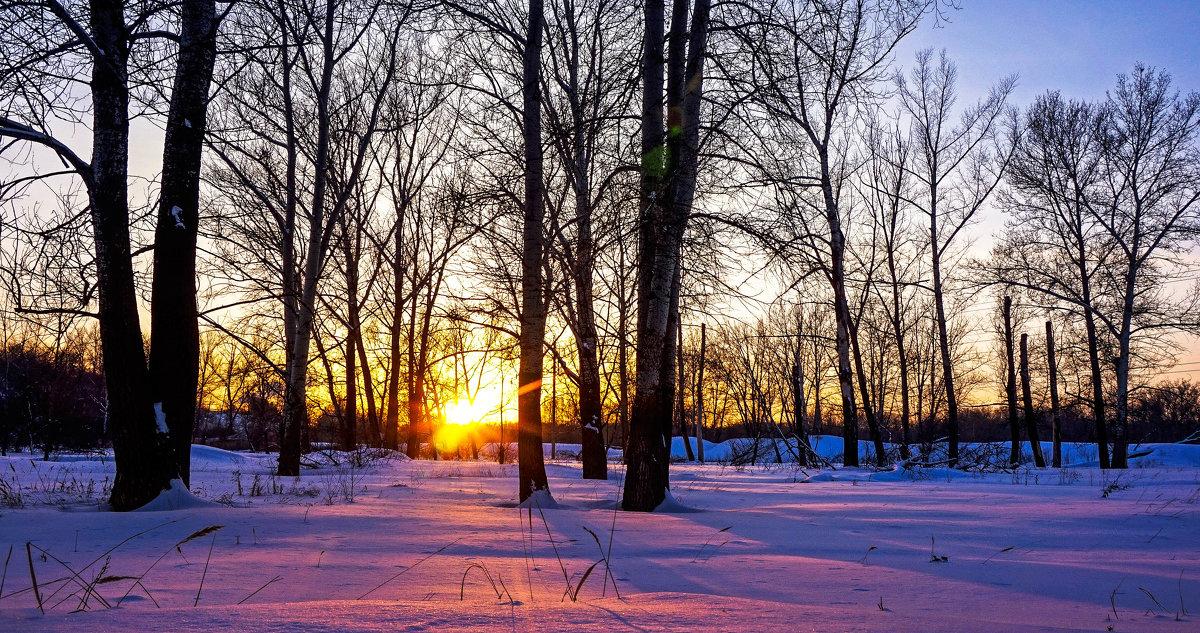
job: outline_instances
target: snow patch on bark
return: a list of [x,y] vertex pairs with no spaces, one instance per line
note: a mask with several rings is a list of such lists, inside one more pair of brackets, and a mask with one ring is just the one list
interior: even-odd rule
[[180,479],[171,479],[169,488],[160,493],[156,498],[134,511],[141,512],[167,511],[194,508],[217,507],[221,504],[203,500],[193,495],[187,488]]
[[161,401],[153,404],[155,413],[157,427],[157,431],[162,434],[169,434],[169,429],[166,423],[166,418]]

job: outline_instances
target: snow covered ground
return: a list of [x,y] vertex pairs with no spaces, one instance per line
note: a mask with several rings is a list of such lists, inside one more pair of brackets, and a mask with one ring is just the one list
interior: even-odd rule
[[[622,469],[614,464],[608,482],[582,481],[577,463],[563,460],[548,466],[557,509],[516,509],[515,465],[382,459],[354,468],[340,455],[320,460],[298,480],[273,477],[274,458],[195,447],[192,496],[171,493],[170,510],[119,514],[97,510],[113,471],[110,457],[78,455],[47,463],[27,454],[0,458],[0,558],[7,557],[0,586],[0,631],[886,631],[939,632],[1111,631],[1192,633],[1200,629],[1200,446],[1156,445],[1123,473],[1080,466],[979,475],[946,470],[797,469],[794,465],[675,464],[671,470],[676,512],[647,514],[615,512]],[[728,458],[734,448],[710,443],[706,458]],[[1066,462],[1087,463],[1088,447],[1071,447]],[[833,457],[841,440],[821,438],[817,450]],[[40,591],[31,591],[30,558]]]

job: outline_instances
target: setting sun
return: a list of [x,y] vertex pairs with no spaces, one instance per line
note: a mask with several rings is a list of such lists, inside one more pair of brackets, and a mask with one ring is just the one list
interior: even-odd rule
[[501,405],[501,395],[498,389],[490,387],[482,389],[475,393],[472,399],[463,398],[448,404],[445,410],[445,420],[448,425],[465,425],[487,421],[487,418],[498,415]]

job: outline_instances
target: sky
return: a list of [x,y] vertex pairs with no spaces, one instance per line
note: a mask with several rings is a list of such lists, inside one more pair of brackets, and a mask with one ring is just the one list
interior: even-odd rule
[[1129,73],[1137,61],[1172,73],[1177,87],[1187,92],[1200,89],[1200,0],[956,0],[961,9],[946,11],[947,19],[935,26],[930,20],[906,41],[897,55],[898,64],[909,66],[915,51],[929,47],[944,48],[959,67],[960,90],[964,98],[972,101],[985,94],[989,86],[1005,75],[1016,73],[1019,77],[1014,102],[1024,106],[1046,90],[1059,89],[1068,97],[1098,99],[1114,84],[1117,73]]
[[[945,10],[941,21],[928,20],[899,46],[896,56],[897,67],[909,67],[916,51],[926,48],[944,49],[959,67],[960,107],[980,99],[997,80],[1012,73],[1019,77],[1011,103],[1023,108],[1038,95],[1054,88],[1073,98],[1102,99],[1119,73],[1129,73],[1137,61],[1164,69],[1173,74],[1175,86],[1182,91],[1200,91],[1200,0],[954,0],[960,8]],[[131,149],[131,172],[150,177],[160,171],[163,134],[144,119],[134,122]],[[985,215],[972,231],[976,252],[986,252],[994,234],[1002,228],[1004,217],[995,211]],[[1200,344],[1188,340],[1189,350],[1179,360],[1200,369]],[[74,144],[86,155],[86,136]]]
[[[924,48],[943,49],[958,66],[959,107],[983,98],[994,83],[1012,73],[1019,77],[1010,103],[1022,109],[1048,90],[1060,90],[1065,97],[1100,101],[1115,84],[1118,73],[1130,73],[1137,62],[1162,69],[1172,74],[1174,87],[1184,93],[1200,90],[1200,0],[955,0],[960,9],[945,11],[945,20],[926,22],[897,48],[896,67],[911,67],[915,53]],[[973,253],[985,254],[995,234],[1003,227],[1004,215],[990,209],[973,229]],[[1194,370],[1200,370],[1200,341],[1184,335],[1179,341],[1185,348],[1170,376],[1198,378]]]

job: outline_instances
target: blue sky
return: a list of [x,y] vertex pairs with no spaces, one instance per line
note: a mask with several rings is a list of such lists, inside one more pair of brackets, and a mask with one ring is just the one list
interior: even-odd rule
[[1059,89],[1068,97],[1098,99],[1114,84],[1117,73],[1129,72],[1137,61],[1163,68],[1172,74],[1175,86],[1184,91],[1200,91],[1200,0],[959,0],[961,10],[947,12],[949,21],[935,28],[931,22],[922,26],[898,51],[897,64],[910,66],[915,51],[927,47],[944,48],[959,67],[959,85],[962,102],[974,101],[1002,76],[1013,73],[1020,75],[1014,103],[1022,106],[1047,89]]

